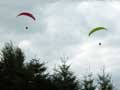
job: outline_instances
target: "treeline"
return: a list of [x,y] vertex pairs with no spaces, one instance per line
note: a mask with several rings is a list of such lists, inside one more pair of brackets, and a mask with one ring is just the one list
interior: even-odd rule
[[111,78],[111,76],[103,71],[103,73],[99,74],[98,74],[97,78],[93,78],[95,77],[91,74],[84,76],[84,78],[80,79],[74,75],[74,74],[70,69],[70,65],[67,65],[65,61],[62,61],[62,65],[58,66],[55,70],[54,68],[54,73],[51,75],[47,70],[46,64],[44,62],[40,62],[40,60],[35,58],[31,59],[30,62],[26,63],[25,62],[25,56],[23,52],[20,48],[15,46],[10,42],[11,43],[6,43],[4,47],[1,49],[0,64],[0,90],[115,90]]

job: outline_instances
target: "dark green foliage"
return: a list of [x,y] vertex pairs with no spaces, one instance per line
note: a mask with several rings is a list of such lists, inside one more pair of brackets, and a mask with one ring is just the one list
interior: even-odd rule
[[[49,74],[45,65],[45,63],[41,63],[39,59],[33,59],[28,63],[24,63],[25,59],[24,52],[23,54],[22,50],[18,47],[13,46],[12,42],[8,43],[6,43],[4,47],[3,47],[1,51],[0,64],[0,90],[113,90],[113,86],[110,75],[109,74],[105,74],[105,72],[103,72],[102,76],[100,73],[98,76],[98,82],[95,82],[95,80],[92,76],[91,74],[84,78],[82,82],[81,80],[80,82],[74,74],[70,69],[70,65],[67,65],[65,61],[63,59],[62,65],[59,66],[58,69],[55,69],[53,75],[51,75]],[[64,59],[66,59],[65,57]],[[81,84],[79,83],[81,82]],[[97,86],[99,87],[96,87]]]
[[1,52],[0,70],[0,90],[55,90],[53,85],[49,77],[49,75],[50,74],[46,73],[47,68],[45,67],[45,63],[40,63],[39,60],[35,59],[32,59],[28,64],[24,64],[24,60],[25,60],[24,54],[21,50],[20,48],[16,47],[15,48],[11,42],[10,43],[6,43],[4,47]]
[[24,85],[24,78],[23,80],[24,76],[24,72],[23,74],[24,68],[24,62],[23,64],[24,60],[24,55],[20,48],[16,47],[15,46],[14,48],[12,43],[6,43],[4,47],[1,52],[1,60],[0,65],[1,63],[0,68],[0,72],[1,70],[0,75],[1,77],[0,78],[2,83],[1,86],[1,90],[3,89],[4,90],[9,90],[16,89],[18,90],[23,89]]
[[112,82],[111,77],[108,73],[107,75],[103,69],[103,73],[98,75],[98,78],[99,90],[113,90],[113,86]]
[[4,64],[4,68],[8,70],[9,71],[10,69],[10,72],[13,71],[20,69],[22,69],[24,64],[23,65],[24,61],[24,55],[20,48],[16,47],[13,47],[12,43],[6,43],[4,48],[2,50],[2,56],[1,60]]
[[58,90],[79,90],[79,83],[77,79],[75,78],[77,77],[72,74],[74,73],[69,70],[70,69],[70,65],[67,65],[64,61],[60,67],[59,65],[59,70],[55,69],[55,72],[53,76],[53,81]]
[[82,80],[82,84],[81,87],[82,85],[81,90],[95,90],[96,88],[95,81],[93,77],[92,79],[92,74],[87,75],[89,76],[85,76],[83,82]]
[[47,69],[44,65],[44,63],[40,63],[39,60],[35,59],[33,59],[30,61],[31,62],[27,64],[26,69],[27,69],[29,74],[28,73],[29,79],[28,78],[29,82],[28,80],[29,88],[28,86],[29,90],[34,90],[32,89],[36,90],[38,89],[41,90],[49,90],[49,86],[46,85],[49,83],[48,76],[48,74],[46,74],[46,69]]
[[44,65],[46,64],[44,63],[40,63],[39,60],[35,59],[32,59],[26,66],[26,68],[32,76],[34,78],[40,77],[41,78],[46,78],[47,76],[47,74],[45,74],[46,69],[47,69]]

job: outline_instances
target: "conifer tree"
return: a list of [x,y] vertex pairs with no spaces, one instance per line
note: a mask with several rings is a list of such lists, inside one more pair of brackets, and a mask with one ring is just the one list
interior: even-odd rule
[[24,58],[25,60],[24,54],[20,48],[18,47],[13,46],[12,42],[8,43],[6,43],[1,52],[1,56],[0,67],[0,77],[1,75],[0,80],[1,80],[0,82],[2,82],[1,87],[3,90],[10,90],[14,89],[19,90],[24,88],[24,72],[23,74],[24,68]]
[[55,70],[53,77],[53,81],[58,90],[79,90],[79,83],[76,76],[74,75],[72,71],[70,71],[70,65],[67,65],[65,61],[62,61],[62,65],[58,67],[60,68],[56,69]]
[[81,86],[81,90],[96,90],[96,87],[94,77],[93,79],[92,74],[87,75],[89,76],[85,76]]
[[104,68],[102,74],[99,74],[98,77],[98,82],[99,88],[98,86],[99,90],[113,90],[113,88],[114,88],[112,83],[111,76],[109,74],[105,73],[105,72]]
[[31,90],[50,90],[50,85],[48,84],[51,84],[49,78],[48,79],[49,75],[50,74],[46,73],[47,67],[46,69],[45,63],[41,63],[38,61],[41,61],[37,59],[33,59],[28,63],[27,68],[29,75],[28,73],[29,78],[28,81],[29,79],[28,84],[28,89]]

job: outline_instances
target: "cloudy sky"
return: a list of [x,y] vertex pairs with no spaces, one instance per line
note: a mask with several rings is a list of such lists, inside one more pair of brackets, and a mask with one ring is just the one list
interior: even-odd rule
[[[54,66],[60,62],[60,57],[67,56],[69,57],[68,62],[70,64],[72,64],[72,68],[78,75],[90,72],[99,73],[102,67],[105,67],[107,72],[111,73],[114,81],[116,85],[120,83],[120,77],[119,79],[120,73],[120,54],[120,17],[120,2],[116,0],[116,1],[102,0],[104,1],[98,1],[92,0],[94,1],[67,0],[31,0],[1,0],[0,3],[0,46],[1,48],[4,44],[4,43],[9,41],[12,40],[14,44],[15,44],[22,48],[26,55],[26,59],[29,60],[30,58],[37,57],[41,58],[44,61],[49,63],[47,63],[49,67],[50,68],[54,68],[50,66]],[[107,28],[107,31],[102,31],[94,33],[91,37],[87,36],[90,31],[90,30],[98,26],[103,26]],[[24,11],[30,12],[36,17],[36,21],[34,21],[30,18],[22,16],[20,17],[16,17],[19,13]],[[29,28],[27,31],[25,28],[27,25]],[[103,43],[100,47],[99,44],[98,46],[99,42]]]

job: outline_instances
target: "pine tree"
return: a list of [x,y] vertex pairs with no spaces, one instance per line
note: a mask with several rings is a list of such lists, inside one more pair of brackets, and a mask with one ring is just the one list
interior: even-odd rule
[[81,86],[81,90],[95,90],[96,88],[95,81],[93,77],[92,79],[92,74],[87,75],[89,76],[85,76]]
[[24,83],[24,72],[23,74],[24,68],[24,54],[20,48],[16,47],[13,46],[12,42],[8,43],[6,43],[1,52],[1,56],[0,67],[0,77],[1,75],[0,79],[2,83],[1,86],[2,89],[0,90],[4,89],[2,90],[6,89],[4,90],[10,90],[14,89],[18,90],[23,89]]
[[35,59],[33,59],[28,63],[27,67],[29,80],[28,78],[29,82],[28,80],[28,89],[31,90],[50,90],[50,84],[49,86],[50,82],[50,81],[48,77],[49,75],[50,74],[46,73],[47,67],[46,69],[45,63],[40,63],[39,60]]
[[99,90],[113,90],[113,86],[111,78],[112,77],[108,74],[106,74],[104,69],[103,68],[103,73],[98,75],[98,80],[99,88],[98,86]]
[[63,61],[61,67],[60,65],[58,69],[55,69],[55,71],[53,75],[53,82],[57,88],[59,90],[79,90],[79,83],[76,77],[77,76],[75,76],[72,74],[74,73],[69,70],[70,69],[70,65],[67,65],[66,62]]

